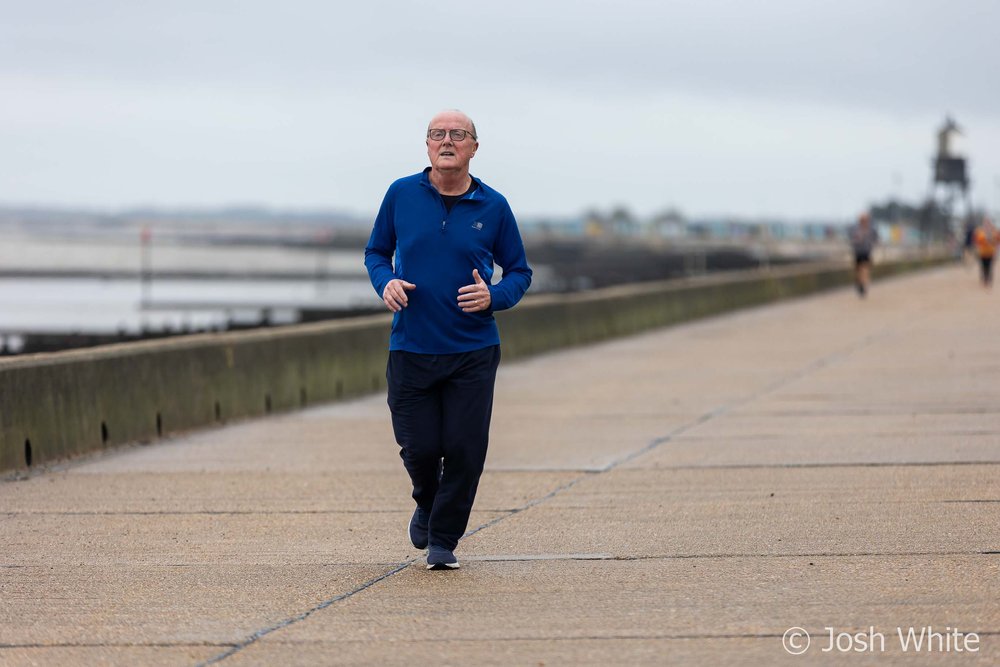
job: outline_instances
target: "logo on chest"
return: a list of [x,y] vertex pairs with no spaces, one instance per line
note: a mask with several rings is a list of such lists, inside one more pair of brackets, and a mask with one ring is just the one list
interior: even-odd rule
[[476,221],[472,223],[471,227],[477,231],[481,231],[483,228],[483,223],[479,221]]

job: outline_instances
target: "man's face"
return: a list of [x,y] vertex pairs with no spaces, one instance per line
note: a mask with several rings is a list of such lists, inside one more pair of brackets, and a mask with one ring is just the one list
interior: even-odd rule
[[[433,168],[440,171],[458,171],[467,169],[470,161],[478,148],[478,143],[472,136],[472,124],[464,114],[452,112],[444,112],[434,117],[430,123],[427,129],[441,129],[446,131],[446,136],[440,140],[426,139],[429,160]],[[453,129],[465,130],[469,133],[463,141],[454,141],[447,132]]]

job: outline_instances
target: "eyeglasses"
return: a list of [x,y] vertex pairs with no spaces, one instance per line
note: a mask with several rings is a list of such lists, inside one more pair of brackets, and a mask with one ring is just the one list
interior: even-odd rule
[[459,142],[464,141],[467,135],[472,137],[473,141],[477,139],[475,135],[468,131],[463,129],[453,129],[449,130],[439,129],[429,129],[427,133],[428,138],[435,141],[440,141],[444,139],[446,135],[450,137],[452,141]]

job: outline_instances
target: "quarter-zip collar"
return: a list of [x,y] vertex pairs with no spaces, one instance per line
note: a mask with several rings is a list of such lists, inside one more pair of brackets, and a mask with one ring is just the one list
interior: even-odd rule
[[[478,185],[472,191],[465,194],[460,201],[482,201],[483,198],[481,194],[484,188],[484,186],[480,179],[470,174],[470,178]],[[439,197],[442,196],[430,181],[429,176],[432,167],[426,167],[423,171],[420,180],[421,185],[429,189]]]

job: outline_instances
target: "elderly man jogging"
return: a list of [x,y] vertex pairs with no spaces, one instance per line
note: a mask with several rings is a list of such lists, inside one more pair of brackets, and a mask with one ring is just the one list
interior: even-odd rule
[[[409,524],[409,537],[415,548],[428,548],[427,569],[453,569],[460,566],[453,552],[466,529],[486,456],[496,373],[500,358],[499,333],[492,313],[515,306],[528,288],[532,276],[513,214],[504,196],[469,174],[469,164],[479,147],[475,125],[466,114],[452,110],[437,114],[428,125],[426,144],[431,167],[393,182],[386,193],[365,252],[365,263],[375,290],[393,314],[387,369],[388,402],[400,455],[412,482],[416,507]],[[502,280],[491,285],[495,263],[503,269]]]

